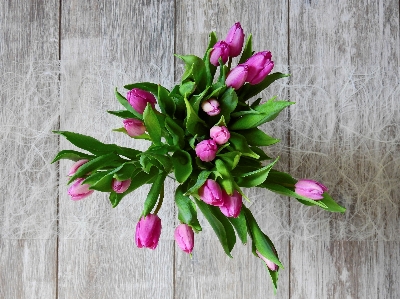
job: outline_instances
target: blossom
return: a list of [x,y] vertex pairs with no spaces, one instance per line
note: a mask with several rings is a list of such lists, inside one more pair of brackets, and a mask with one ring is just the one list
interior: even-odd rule
[[265,78],[271,71],[274,66],[274,62],[271,60],[272,56],[271,51],[264,51],[262,52],[258,52],[248,59],[245,63],[248,67],[248,73],[246,81],[253,85],[257,84],[264,80]]
[[216,206],[221,206],[224,204],[224,200],[221,188],[217,182],[211,179],[207,179],[205,183],[199,188],[198,192],[199,196],[205,203]]
[[161,220],[156,214],[150,214],[140,219],[141,220],[137,223],[135,237],[137,247],[141,248],[144,247],[154,249],[157,247],[161,233],[162,224],[161,226]]
[[124,181],[119,181],[115,179],[113,179],[112,184],[112,189],[117,193],[122,193],[126,191],[129,187],[131,183],[131,179],[123,180]]
[[82,199],[90,195],[94,192],[94,190],[90,190],[90,185],[88,184],[82,184],[82,182],[86,179],[84,178],[77,178],[79,179],[75,180],[69,188],[68,190],[68,194],[71,198],[71,200],[75,200],[74,201]]
[[68,176],[73,176],[81,166],[89,161],[88,159],[82,159],[78,161],[73,164],[69,171]]
[[187,253],[191,253],[193,249],[194,245],[194,233],[192,228],[186,224],[181,224],[176,227],[174,234],[175,239],[178,245],[183,251]]
[[231,27],[225,40],[229,47],[229,56],[232,57],[237,57],[241,52],[243,46],[244,40],[244,33],[240,23],[238,22]]
[[232,217],[237,218],[240,213],[242,206],[242,196],[236,189],[232,195],[228,195],[225,191],[222,191],[224,200],[224,202],[222,206],[220,206],[220,209],[223,214],[228,217]]
[[218,149],[217,145],[215,141],[211,139],[207,140],[204,140],[197,144],[195,148],[196,155],[203,161],[208,162],[212,161],[216,157],[216,153]]
[[243,86],[244,82],[245,83],[248,76],[249,67],[245,64],[239,64],[234,68],[230,71],[225,81],[225,83],[228,87],[232,87],[236,90]]
[[257,249],[256,251],[257,255],[265,262],[267,267],[272,271],[277,271],[279,269],[278,265],[277,265],[263,256]]
[[224,65],[228,61],[229,55],[229,45],[224,41],[220,41],[216,43],[211,51],[210,56],[210,63],[214,65],[214,66],[218,66],[219,64],[219,58],[221,58]]
[[221,111],[219,107],[220,106],[219,102],[215,99],[214,98],[210,98],[210,99],[203,101],[201,105],[203,111],[207,113],[208,115],[213,116],[218,115],[220,112]]
[[144,124],[141,120],[130,118],[123,120],[124,127],[128,135],[132,137],[143,135],[146,130],[146,128]]
[[295,193],[296,193],[302,196],[315,200],[319,200],[323,199],[323,193],[328,190],[327,187],[320,183],[316,181],[307,179],[300,179],[295,185]]
[[230,133],[227,128],[228,127],[222,126],[213,126],[210,130],[210,136],[216,143],[220,145],[224,144],[228,141],[230,137]]
[[156,100],[156,99],[153,94],[147,91],[138,88],[134,88],[127,93],[127,99],[130,105],[138,112],[142,114],[144,111],[147,105],[147,103],[150,103],[153,108],[155,108]]

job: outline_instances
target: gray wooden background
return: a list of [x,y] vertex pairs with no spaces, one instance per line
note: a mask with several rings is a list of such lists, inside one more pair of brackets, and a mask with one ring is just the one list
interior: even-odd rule
[[[249,1],[211,0],[188,1],[68,0],[2,0],[0,4],[0,158],[0,298],[67,298],[400,298],[400,146],[399,0],[315,0]],[[277,71],[290,72],[293,76],[276,84],[264,94],[297,102],[264,130],[283,142],[266,150],[271,154],[281,156],[278,167],[300,178],[313,178],[325,183],[335,198],[349,210],[343,215],[331,214],[261,190],[246,190],[252,201],[250,206],[262,228],[274,240],[285,268],[280,274],[278,294],[274,297],[269,277],[261,261],[252,255],[250,246],[237,245],[233,252],[234,260],[226,257],[210,227],[201,219],[205,231],[196,236],[194,254],[192,260],[175,246],[173,238],[177,217],[172,200],[173,182],[160,215],[164,228],[156,251],[135,248],[133,235],[147,189],[140,190],[112,210],[106,196],[97,193],[79,202],[72,202],[66,194],[66,175],[71,163],[63,161],[56,165],[48,164],[60,149],[73,148],[50,132],[56,129],[75,131],[103,140],[144,149],[145,143],[135,142],[110,129],[121,127],[120,120],[105,112],[119,108],[113,94],[113,87],[140,81],[152,81],[171,87],[181,76],[182,66],[172,53],[203,55],[209,31],[215,30],[221,40],[235,21],[240,21],[246,34],[253,33],[255,50],[271,49]]]

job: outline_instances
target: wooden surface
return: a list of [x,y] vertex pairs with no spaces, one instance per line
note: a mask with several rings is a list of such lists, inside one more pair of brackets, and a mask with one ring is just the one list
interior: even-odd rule
[[[400,298],[400,150],[400,72],[399,1],[296,1],[292,0],[269,2],[258,0],[241,1],[217,0],[191,2],[179,0],[104,1],[3,1],[0,5],[0,157],[0,298],[282,298]],[[132,142],[109,129],[120,127],[120,120],[104,111],[119,109],[113,94],[113,87],[140,81],[152,81],[171,87],[180,77],[183,65],[173,57],[173,53],[202,55],[207,43],[208,33],[214,29],[221,40],[231,25],[239,20],[247,33],[253,33],[254,50],[272,50],[277,71],[289,72],[293,75],[265,93],[265,97],[275,95],[297,102],[273,123],[262,129],[283,141],[279,145],[268,149],[270,154],[281,156],[279,169],[287,170],[299,178],[306,177],[323,181],[336,199],[349,209],[345,215],[333,215],[262,190],[246,190],[252,201],[250,206],[261,227],[275,243],[285,268],[280,274],[278,294],[274,297],[269,277],[262,263],[252,255],[249,246],[237,245],[233,252],[234,260],[227,258],[210,227],[201,220],[205,231],[197,236],[192,260],[177,248],[172,238],[177,216],[172,200],[173,183],[169,182],[165,203],[160,213],[163,229],[159,246],[155,251],[136,248],[132,237],[148,189],[144,188],[112,210],[106,196],[97,194],[78,202],[71,202],[66,194],[66,175],[71,163],[49,164],[58,150],[72,147],[51,133],[55,129],[74,131],[93,136],[103,141],[143,148],[145,143]]]

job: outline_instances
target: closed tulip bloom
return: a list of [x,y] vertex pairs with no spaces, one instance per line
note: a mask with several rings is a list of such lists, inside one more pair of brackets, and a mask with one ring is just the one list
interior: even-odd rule
[[112,184],[112,189],[117,193],[122,193],[126,191],[129,187],[131,183],[131,179],[120,181],[113,179]]
[[132,137],[139,136],[145,133],[146,129],[146,128],[144,124],[141,120],[130,118],[128,119],[124,119],[123,121],[124,127],[128,135]]
[[216,143],[214,140],[210,139],[208,140],[204,140],[197,144],[195,148],[196,155],[203,161],[205,162],[209,162],[215,159],[218,148]]
[[207,179],[203,186],[199,188],[198,193],[201,199],[206,203],[210,205],[217,206],[222,206],[224,203],[224,199],[221,188],[217,182],[211,179]]
[[268,268],[272,271],[277,271],[279,269],[278,265],[277,265],[263,256],[257,249],[256,251],[257,255],[265,262]]
[[153,214],[150,214],[145,217],[141,218],[136,227],[135,239],[137,247],[141,248],[144,247],[149,248],[154,250],[157,247],[161,233],[161,220],[158,216]]
[[88,159],[82,159],[74,163],[72,167],[71,167],[69,171],[68,176],[73,176],[75,174],[79,167],[81,167],[81,166],[89,161]]
[[176,227],[174,234],[175,239],[179,247],[185,252],[190,254],[192,252],[194,245],[194,233],[192,228],[186,224],[181,224]]
[[248,59],[245,63],[248,67],[248,74],[246,82],[248,82],[252,85],[258,84],[265,79],[265,78],[271,71],[274,66],[274,62],[271,60],[272,56],[271,51],[265,51],[261,52],[258,52]]
[[153,108],[155,108],[156,100],[156,99],[153,94],[147,91],[138,88],[134,88],[127,93],[127,99],[130,104],[137,112],[142,114],[144,111],[147,105],[147,103],[150,103]]
[[234,68],[230,71],[226,79],[225,83],[228,87],[232,87],[236,90],[243,86],[247,79],[248,75],[249,67],[245,64],[239,64]]
[[220,106],[219,102],[215,99],[214,98],[210,98],[210,99],[203,101],[201,105],[203,111],[207,113],[208,115],[213,116],[218,115],[220,112],[221,111],[219,107],[221,107]]
[[232,217],[237,218],[240,213],[242,206],[242,196],[236,189],[232,195],[228,195],[225,191],[222,190],[223,195],[224,199],[224,202],[222,206],[220,206],[220,209],[223,214],[228,217]]
[[229,55],[229,45],[224,41],[220,41],[216,43],[211,51],[210,56],[210,63],[214,65],[215,66],[219,66],[219,58],[221,58],[224,65],[228,61]]
[[82,182],[86,179],[84,178],[77,178],[79,179],[75,180],[69,188],[68,190],[68,194],[71,198],[71,200],[75,200],[74,201],[82,199],[90,195],[94,192],[94,190],[90,190],[90,185],[88,184],[82,184]]
[[216,143],[220,145],[224,144],[228,141],[230,137],[230,133],[228,130],[225,126],[213,126],[210,130],[210,136]]
[[225,40],[225,41],[229,46],[229,56],[232,57],[236,57],[241,53],[244,41],[244,33],[240,23],[238,22],[231,27]]
[[327,187],[320,183],[316,181],[307,179],[300,179],[295,185],[295,193],[296,193],[302,196],[315,200],[319,200],[323,199],[323,193],[328,190]]

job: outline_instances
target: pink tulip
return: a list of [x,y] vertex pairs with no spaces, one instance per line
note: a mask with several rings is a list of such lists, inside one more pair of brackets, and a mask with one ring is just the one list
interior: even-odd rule
[[141,248],[144,247],[154,249],[157,247],[161,233],[161,220],[156,214],[150,214],[145,217],[141,218],[136,227],[135,239],[137,247]]
[[328,191],[327,187],[320,183],[316,181],[307,179],[300,179],[295,185],[295,193],[296,193],[302,196],[315,200],[319,200],[323,199],[323,192]]
[[221,58],[224,65],[228,61],[229,55],[229,45],[224,41],[220,41],[216,43],[211,51],[210,56],[210,63],[214,65],[215,66],[219,66],[219,58]]
[[75,200],[74,201],[82,199],[90,195],[94,192],[94,190],[90,190],[90,185],[88,184],[82,184],[82,182],[86,179],[84,178],[77,178],[79,179],[75,180],[69,188],[68,190],[68,194],[71,198],[71,200]]
[[220,145],[224,144],[228,141],[230,137],[230,133],[228,130],[225,126],[213,126],[210,130],[210,136],[216,143]]
[[141,120],[130,118],[128,119],[124,119],[123,121],[124,127],[128,135],[132,137],[139,136],[145,133],[146,129],[146,128],[144,124]]
[[256,251],[257,255],[265,262],[268,268],[272,271],[277,271],[279,269],[278,265],[277,265],[263,256],[257,249]]
[[222,191],[224,199],[224,202],[222,206],[220,206],[220,209],[223,214],[228,217],[232,217],[237,218],[240,213],[242,206],[242,196],[239,192],[235,190],[233,194],[234,195],[229,195],[224,191]]
[[138,88],[134,88],[127,93],[127,99],[130,104],[137,112],[142,114],[144,111],[147,105],[147,103],[150,103],[153,108],[155,108],[156,100],[156,99],[153,94],[147,91]]
[[244,41],[244,33],[240,23],[238,22],[231,27],[225,40],[225,41],[229,46],[229,56],[232,57],[236,57],[241,53]]
[[176,241],[179,247],[185,252],[190,254],[192,252],[194,245],[194,233],[192,228],[186,224],[179,224],[175,230],[174,235]]
[[81,166],[89,161],[88,159],[82,159],[78,161],[73,164],[69,171],[68,176],[73,176],[77,171],[80,166],[81,168]]
[[271,71],[274,66],[274,62],[271,61],[272,55],[270,51],[264,51],[262,52],[258,52],[248,59],[245,63],[248,67],[248,73],[246,81],[253,85],[257,84],[264,80],[265,78]]
[[119,181],[115,179],[113,179],[112,184],[112,189],[117,193],[122,193],[126,191],[129,187],[131,183],[131,179],[128,179],[123,181]]
[[211,139],[207,140],[204,140],[197,144],[195,148],[196,155],[203,161],[208,162],[212,161],[216,157],[216,153],[218,149],[217,145],[215,141]]
[[203,111],[207,113],[208,115],[213,116],[218,115],[220,112],[221,111],[219,107],[220,106],[219,102],[215,99],[214,98],[210,98],[210,99],[203,101],[201,105]]
[[217,206],[222,206],[224,203],[224,199],[221,188],[217,182],[211,179],[207,179],[203,186],[199,188],[198,193],[200,198],[206,203],[210,205]]
[[230,71],[226,79],[225,83],[228,87],[232,87],[236,90],[243,86],[243,85],[246,81],[248,74],[249,69],[247,65],[245,64],[239,64],[234,68]]

